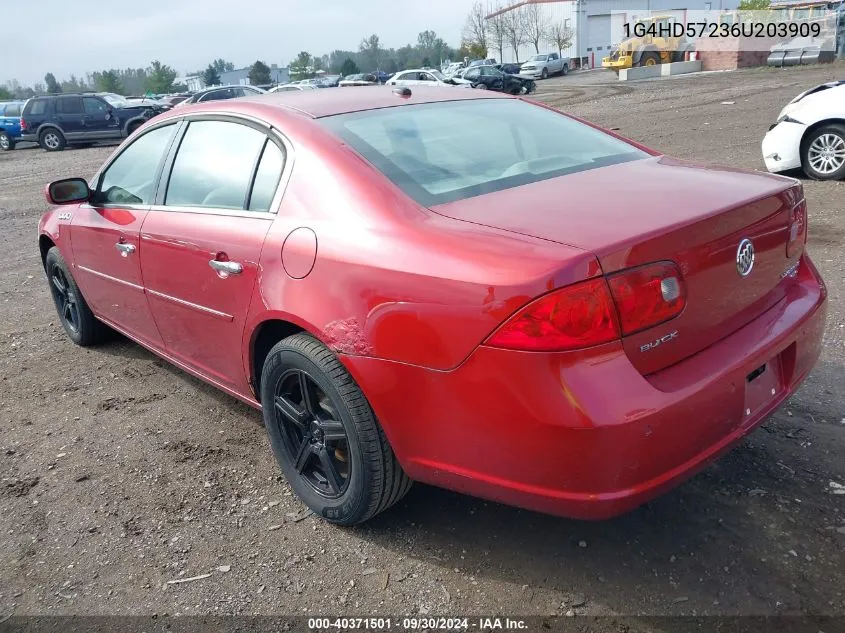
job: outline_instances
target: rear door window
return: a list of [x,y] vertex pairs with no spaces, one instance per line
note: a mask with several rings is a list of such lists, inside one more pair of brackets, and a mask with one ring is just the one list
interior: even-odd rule
[[57,99],[56,104],[56,110],[57,114],[83,114],[83,105],[81,97],[62,97]]
[[258,159],[266,138],[265,134],[253,128],[238,123],[226,121],[195,121],[190,123],[177,152],[171,171],[165,202],[169,206],[208,207],[214,208],[245,209],[247,196]]

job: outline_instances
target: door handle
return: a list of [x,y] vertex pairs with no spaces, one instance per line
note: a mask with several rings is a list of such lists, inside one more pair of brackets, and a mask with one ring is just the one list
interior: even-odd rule
[[216,271],[221,278],[225,278],[232,274],[240,274],[243,270],[241,263],[230,261],[222,261],[213,259],[209,261],[210,267]]
[[119,251],[122,257],[128,257],[128,255],[134,253],[136,249],[135,245],[122,242],[115,243],[115,248]]

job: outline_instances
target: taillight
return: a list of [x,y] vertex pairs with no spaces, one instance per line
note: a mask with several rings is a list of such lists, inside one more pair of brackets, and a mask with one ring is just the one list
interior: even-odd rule
[[803,200],[793,208],[791,212],[789,226],[789,234],[786,254],[789,259],[797,255],[803,251],[807,238],[807,207],[806,200]]
[[685,294],[679,270],[672,262],[659,262],[627,270],[608,276],[608,284],[618,312],[622,335],[629,335],[657,325],[680,314],[685,305]]
[[620,335],[611,296],[604,278],[599,277],[562,288],[539,298],[521,310],[489,337],[486,344],[491,346],[510,349],[533,351],[562,351],[592,346],[618,339]]
[[21,130],[25,130],[27,127],[27,125],[25,120],[22,116],[20,119],[20,124]]

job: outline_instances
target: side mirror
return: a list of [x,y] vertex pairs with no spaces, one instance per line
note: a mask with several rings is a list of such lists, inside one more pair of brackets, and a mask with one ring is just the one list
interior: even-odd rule
[[91,192],[87,183],[83,178],[71,178],[55,181],[49,184],[45,191],[45,196],[49,204],[60,205],[88,201],[91,196]]

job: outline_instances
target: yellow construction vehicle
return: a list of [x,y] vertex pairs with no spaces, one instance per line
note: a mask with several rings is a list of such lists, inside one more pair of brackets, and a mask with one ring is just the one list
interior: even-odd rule
[[693,47],[686,39],[683,26],[679,24],[673,16],[665,15],[656,15],[639,19],[632,24],[626,24],[624,34],[628,36],[610,56],[603,58],[601,66],[617,71],[638,66],[650,66],[684,60],[686,55]]

